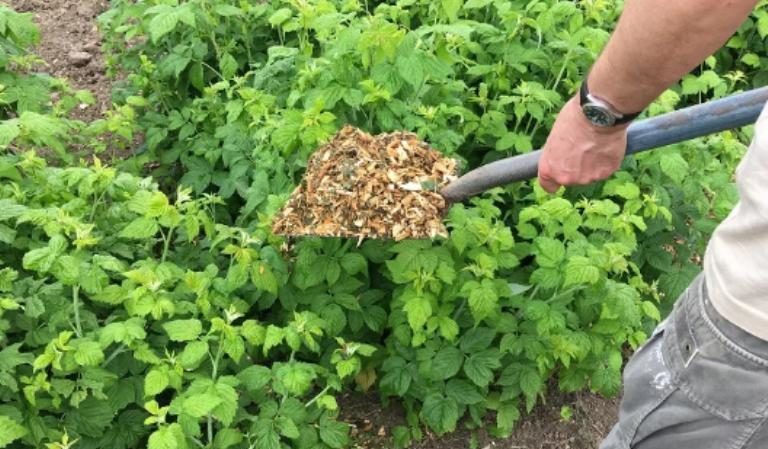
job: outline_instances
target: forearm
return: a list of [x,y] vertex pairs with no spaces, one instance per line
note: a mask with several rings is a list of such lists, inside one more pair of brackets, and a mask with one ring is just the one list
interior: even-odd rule
[[592,93],[607,100],[621,112],[629,113],[642,110],[665,90],[724,44],[746,18],[755,6],[757,0],[628,0],[621,18],[614,33],[590,72],[589,86]]

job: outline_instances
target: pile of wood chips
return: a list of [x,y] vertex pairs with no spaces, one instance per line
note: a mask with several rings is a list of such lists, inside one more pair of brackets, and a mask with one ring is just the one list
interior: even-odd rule
[[373,136],[347,125],[328,143],[315,152],[309,161],[304,178],[273,222],[274,234],[292,236],[315,236],[356,238],[360,241],[367,238],[402,240],[412,238],[431,238],[448,235],[442,222],[448,205],[439,192],[442,187],[457,177],[457,162],[444,156],[422,141],[413,133],[397,132]]

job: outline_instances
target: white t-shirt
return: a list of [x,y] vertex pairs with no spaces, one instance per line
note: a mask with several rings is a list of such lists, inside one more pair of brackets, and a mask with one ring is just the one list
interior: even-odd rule
[[704,273],[710,298],[715,309],[727,319],[748,332],[764,340],[768,340],[768,104],[756,123],[754,137],[749,149],[736,170],[736,179],[740,200],[730,214],[716,229],[708,245],[704,260]]

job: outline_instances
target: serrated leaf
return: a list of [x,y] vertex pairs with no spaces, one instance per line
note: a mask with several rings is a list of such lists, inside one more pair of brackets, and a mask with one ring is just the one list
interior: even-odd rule
[[208,415],[213,409],[219,405],[222,401],[219,397],[210,393],[203,393],[192,395],[185,399],[182,405],[182,412],[193,417],[198,418]]
[[679,184],[682,182],[688,174],[689,168],[688,164],[685,160],[679,153],[676,152],[672,153],[663,153],[660,158],[660,167],[663,173]]
[[319,434],[322,441],[333,449],[340,449],[347,446],[349,443],[349,439],[348,434],[349,428],[347,425],[331,419],[324,415],[320,420],[319,425]]
[[472,382],[481,387],[485,387],[494,379],[494,370],[501,368],[500,355],[497,350],[488,350],[472,354],[465,360],[463,368],[464,372]]
[[167,388],[169,384],[169,378],[167,373],[159,369],[156,368],[149,371],[145,377],[144,388],[144,392],[145,396],[153,396],[161,392]]
[[85,366],[98,366],[104,359],[104,354],[99,343],[92,341],[82,341],[77,344],[74,355],[75,360],[78,365]]
[[242,15],[243,11],[239,8],[231,5],[223,4],[216,4],[214,8],[215,13],[221,16],[227,17],[238,16]]
[[408,322],[412,329],[417,330],[421,329],[426,323],[429,318],[432,314],[432,308],[430,300],[425,295],[407,295],[405,304],[403,308],[406,313]]
[[459,404],[470,405],[480,403],[485,399],[485,395],[479,391],[477,387],[461,379],[450,379],[446,385],[446,395],[454,400]]
[[600,270],[590,262],[588,258],[581,256],[574,256],[569,259],[565,269],[565,275],[564,288],[572,285],[595,284],[600,280]]
[[498,303],[498,296],[493,286],[493,282],[487,279],[484,279],[480,287],[472,290],[468,298],[471,312],[476,322],[479,322],[493,314],[496,310]]
[[197,368],[202,361],[208,354],[209,346],[207,342],[203,341],[193,341],[186,345],[184,349],[177,359],[184,369],[191,370]]
[[263,262],[255,262],[251,271],[251,279],[254,285],[258,288],[276,295],[278,292],[278,281],[271,267],[267,264]]
[[174,10],[167,10],[167,11],[159,14],[149,21],[148,28],[152,41],[156,43],[161,38],[175,29],[179,21],[179,16]]
[[565,247],[561,241],[547,237],[540,237],[535,240],[535,248],[536,260],[539,266],[544,267],[553,268],[558,267],[565,257]]
[[154,236],[158,232],[159,228],[157,222],[153,219],[145,217],[139,217],[127,225],[120,233],[120,237],[131,239],[146,239]]
[[28,433],[27,429],[7,416],[0,415],[0,448],[4,448],[13,442],[23,437]]
[[278,430],[281,435],[287,438],[291,439],[295,439],[299,438],[300,434],[299,430],[294,421],[289,418],[280,416],[275,421]]
[[176,320],[167,322],[162,325],[171,340],[179,342],[194,340],[202,333],[202,324],[200,320],[196,319],[187,319],[183,320]]
[[421,413],[426,423],[438,434],[443,434],[455,431],[458,418],[458,405],[455,400],[444,396],[438,393],[432,393],[425,398]]
[[268,21],[274,28],[282,24],[290,18],[292,17],[292,11],[287,8],[281,8],[274,13],[269,17]]
[[341,265],[345,272],[351,275],[355,275],[362,272],[366,272],[368,267],[366,259],[362,255],[358,253],[348,253],[341,257]]
[[236,74],[238,69],[238,64],[236,59],[229,53],[224,53],[220,58],[219,63],[222,75],[225,79],[229,79],[233,78]]
[[248,391],[254,392],[259,390],[266,386],[271,381],[272,377],[271,370],[263,366],[256,365],[252,365],[237,374],[237,377],[242,383]]
[[432,372],[432,376],[434,379],[445,380],[453,377],[458,373],[461,368],[463,357],[462,353],[456,348],[452,346],[447,346],[438,351],[432,361],[431,368]]

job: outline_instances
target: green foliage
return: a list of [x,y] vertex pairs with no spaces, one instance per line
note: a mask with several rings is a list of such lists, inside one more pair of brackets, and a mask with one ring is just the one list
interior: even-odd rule
[[214,195],[195,200],[182,188],[169,198],[153,183],[97,164],[90,167],[51,168],[30,152],[21,157],[5,157],[1,160],[19,172],[20,179],[0,186],[0,201],[3,205],[2,226],[14,236],[2,244],[4,266],[0,288],[0,322],[3,328],[0,369],[3,410],[0,447],[16,442],[30,448],[54,443],[67,434],[77,439],[77,447],[135,447],[143,439],[150,448],[225,447],[262,444],[341,448],[348,442],[347,426],[334,420],[337,407],[330,394],[340,391],[345,380],[357,376],[376,347],[331,337],[336,324],[306,309],[272,310],[275,294],[248,281],[249,272],[267,261],[280,279],[286,280],[286,271],[279,268],[282,257],[265,243],[266,234],[214,223],[213,217],[220,202]]
[[[299,179],[310,153],[346,122],[373,132],[410,129],[469,167],[540,146],[555,115],[605,41],[621,2],[516,1],[490,0],[367,2],[329,0],[256,2],[215,0],[115,0],[101,19],[112,68],[129,74],[115,95],[120,104],[104,118],[84,128],[64,119],[70,100],[34,111],[22,102],[8,100],[8,120],[0,124],[0,142],[14,150],[0,158],[0,342],[0,446],[41,447],[336,449],[349,446],[347,425],[336,420],[339,392],[372,389],[405,405],[408,425],[393,429],[393,443],[401,448],[422,437],[424,424],[437,434],[492,423],[491,433],[503,436],[555,386],[564,391],[588,389],[608,395],[619,391],[623,350],[639,345],[695,273],[708,235],[737,199],[730,175],[744,151],[742,135],[727,133],[631,158],[610,181],[549,196],[533,183],[514,184],[452,209],[447,218],[451,236],[446,240],[362,243],[333,239],[286,241],[270,234],[270,220]],[[766,3],[762,1],[749,23],[718,53],[649,108],[651,115],[746,87],[746,79],[763,77]],[[24,150],[86,142],[95,153],[132,141],[137,125],[147,139],[120,171],[95,161],[54,168]],[[35,42],[29,18],[1,9],[0,33],[23,48]],[[9,64],[18,64],[24,53],[9,53]],[[135,174],[144,166],[153,167],[150,178]],[[26,32],[11,31],[9,16]],[[108,132],[116,141],[91,138]]]

